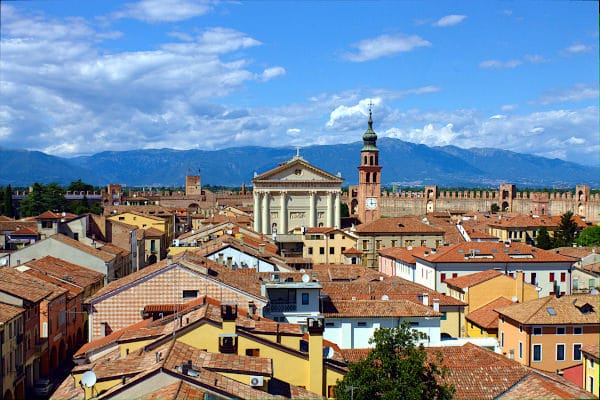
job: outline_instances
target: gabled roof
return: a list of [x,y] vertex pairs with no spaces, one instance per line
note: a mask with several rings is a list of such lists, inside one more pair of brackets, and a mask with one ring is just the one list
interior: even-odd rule
[[466,315],[466,319],[474,323],[478,326],[487,329],[497,329],[498,327],[499,314],[494,309],[514,304],[510,299],[503,297],[499,297],[491,302],[473,311]]
[[147,278],[154,274],[159,275],[173,268],[181,268],[190,272],[201,275],[208,279],[233,287],[257,298],[265,299],[261,294],[260,282],[257,273],[254,269],[244,269],[232,270],[206,258],[199,256],[194,256],[192,252],[188,253],[186,252],[174,258],[169,265],[170,260],[163,260],[111,282],[85,301],[88,302],[93,302],[105,296],[109,296],[117,293],[128,286],[135,285],[147,281]]
[[[257,176],[252,179],[252,183],[259,183],[271,181],[273,177],[279,175],[288,170],[291,170],[293,175],[296,169],[305,169],[314,173],[314,175],[318,176],[323,179],[318,181],[310,180],[311,183],[323,181],[334,182],[340,184],[343,182],[342,178],[329,173],[316,167],[300,157],[296,156],[290,160],[281,164],[276,167]],[[291,182],[297,183],[306,181],[301,176]],[[282,182],[284,181],[277,180],[277,182]]]
[[397,217],[395,218],[381,218],[368,223],[359,225],[355,228],[355,232],[360,235],[373,234],[420,234],[443,235],[445,231],[422,222],[416,218],[410,217]]
[[558,297],[550,296],[504,307],[497,308],[496,312],[522,324],[537,324],[554,325],[559,324],[563,325],[572,324],[598,324],[599,318],[598,308],[599,306],[599,295],[585,294],[579,294],[577,295],[569,295]]
[[[154,214],[149,214],[141,212],[134,210],[125,209],[119,211],[121,212],[113,213],[109,215],[105,213],[105,214],[108,219],[115,220],[114,217],[118,217],[119,215],[128,214],[129,214],[145,218],[159,222],[164,222],[164,218],[161,218],[161,217]],[[168,214],[166,215],[170,215],[172,214]],[[121,206],[116,206],[119,207]]]
[[591,344],[583,345],[581,349],[581,351],[598,360],[600,356],[600,345],[596,343],[597,344]]
[[598,247],[575,247],[569,246],[571,247],[560,247],[550,250],[560,254],[580,259],[593,254],[598,253]]

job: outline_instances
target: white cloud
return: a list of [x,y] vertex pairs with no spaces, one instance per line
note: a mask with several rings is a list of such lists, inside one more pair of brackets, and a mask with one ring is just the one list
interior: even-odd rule
[[586,53],[592,50],[592,46],[586,45],[579,43],[575,43],[565,49],[565,52],[572,54]]
[[280,67],[271,67],[273,68],[269,68],[265,69],[261,75],[261,78],[263,81],[267,81],[279,76],[285,75],[286,72],[284,68]]
[[506,115],[498,114],[496,115],[494,115],[489,118],[490,119],[503,119],[507,118]]
[[441,18],[437,21],[432,24],[433,26],[440,27],[444,27],[453,26],[459,24],[465,19],[468,18],[464,15],[448,15]]
[[175,22],[185,20],[203,15],[210,11],[210,6],[207,1],[191,0],[142,0],[135,3],[126,3],[121,11],[114,13],[113,17],[118,18],[130,18],[152,23],[161,22]]
[[506,104],[508,105],[504,105],[501,107],[501,111],[505,112],[509,112],[514,111],[518,108],[518,105],[514,104]]
[[543,94],[534,102],[545,105],[568,102],[577,102],[596,99],[599,97],[599,90],[597,86],[593,86],[582,84],[577,84],[567,88],[554,89]]
[[543,56],[538,54],[528,54],[523,57],[526,62],[533,64],[537,64],[546,63],[550,61],[551,60],[549,60]]
[[519,60],[510,60],[506,61],[492,60],[486,60],[481,62],[479,65],[482,68],[490,68],[494,69],[509,68],[515,68],[521,65],[523,63]]
[[368,99],[362,99],[356,104],[352,106],[345,106],[343,105],[339,106],[330,113],[329,119],[326,124],[326,127],[330,129],[338,129],[340,128],[349,121],[357,121],[359,120],[364,121],[365,116],[368,116],[370,104],[376,106],[381,103],[381,98],[370,98]]
[[401,34],[389,35],[385,34],[371,39],[366,39],[352,45],[357,49],[357,53],[348,53],[344,56],[347,60],[355,62],[362,62],[371,60],[404,52],[408,52],[416,49],[414,48],[431,46],[430,42],[421,38],[417,35],[409,35]]

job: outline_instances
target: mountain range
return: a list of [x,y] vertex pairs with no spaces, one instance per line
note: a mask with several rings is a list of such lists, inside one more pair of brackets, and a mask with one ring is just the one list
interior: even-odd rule
[[[289,147],[265,147],[249,146],[210,151],[198,150],[152,149],[124,151],[106,151],[87,156],[64,158],[34,151],[0,148],[0,186],[26,187],[36,182],[45,184],[53,182],[65,186],[78,179],[95,186],[104,186],[109,183],[117,183],[129,186],[184,187],[186,175],[201,175],[203,184],[239,187],[244,183],[249,187],[255,173],[262,173],[294,157],[297,149]],[[382,186],[414,187],[433,184],[443,187],[487,188],[496,187],[502,183],[513,183],[522,188],[570,188],[578,184],[588,184],[594,188],[600,187],[600,167],[582,165],[570,162],[491,148],[478,148],[462,149],[454,146],[432,147],[391,138],[380,138],[376,144],[380,151],[379,163],[383,166],[381,178]],[[332,174],[340,173],[345,180],[344,185],[352,185],[357,183],[362,141],[347,144],[307,146],[301,149],[300,154],[306,161]]]

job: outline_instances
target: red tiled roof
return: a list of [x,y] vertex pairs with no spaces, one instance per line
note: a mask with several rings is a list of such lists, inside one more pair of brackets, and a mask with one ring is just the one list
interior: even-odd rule
[[[432,251],[430,247],[420,246],[414,247],[410,246],[408,247],[393,247],[385,249],[379,251],[379,254],[385,256],[411,264],[416,264],[415,256],[425,257],[425,252],[429,255]],[[434,253],[433,254],[437,253],[437,249],[433,249]],[[445,248],[441,248],[442,251]]]
[[446,279],[446,284],[452,286],[462,289],[474,286],[504,274],[497,270],[491,269],[466,275],[459,277]]
[[324,299],[322,304],[324,316],[330,318],[355,318],[359,317],[372,318],[392,318],[415,317],[441,317],[442,314],[434,311],[430,308],[405,299],[375,300],[341,300],[328,298],[330,299]]
[[17,297],[36,303],[53,294],[56,287],[50,284],[45,284],[38,280],[13,268],[3,267],[5,268],[0,268],[0,292],[5,292]]
[[68,213],[55,213],[51,211],[45,211],[45,212],[35,217],[35,219],[39,220],[44,219],[59,219],[70,220],[76,218],[80,217],[79,216],[74,214]]
[[565,255],[570,257],[579,258],[579,259],[598,252],[598,247],[558,247],[560,248],[555,248],[551,250],[559,254]]
[[600,356],[599,353],[600,345],[598,344],[589,344],[582,346],[581,351],[593,357],[597,360],[598,360]]
[[[561,377],[527,367],[502,355],[472,344],[468,343],[462,346],[430,347],[425,349],[430,361],[437,362],[435,354],[439,354],[443,357],[442,365],[447,367],[448,375],[445,382],[453,385],[456,391],[453,397],[457,399],[473,400],[498,399],[571,399],[590,398],[590,393]],[[342,350],[345,357],[351,361],[357,361],[366,357],[371,349]]]
[[559,225],[552,218],[545,216],[534,217],[529,215],[516,215],[514,216],[497,218],[495,219],[489,219],[487,222],[488,226],[502,228],[537,228],[543,226],[556,229]]
[[82,288],[85,288],[98,282],[104,280],[104,274],[97,272],[76,264],[51,256],[46,256],[36,260],[28,261],[25,265],[31,268],[42,272],[55,278],[65,280]]
[[28,228],[29,227],[24,227],[17,230],[10,232],[11,237],[12,236],[19,235],[30,236],[34,235],[38,235],[38,234],[37,230]]
[[497,329],[498,327],[499,314],[494,309],[514,304],[510,299],[503,297],[499,297],[491,302],[473,311],[466,315],[466,319],[474,323],[478,326],[485,329]]
[[354,247],[347,249],[342,252],[345,255],[362,255],[363,253]]
[[379,233],[400,234],[408,234],[412,233],[417,234],[428,234],[443,235],[444,231],[441,229],[433,227],[422,222],[415,218],[409,217],[399,217],[395,218],[383,218],[364,224],[358,225],[355,229],[356,234],[375,234]]
[[0,322],[5,323],[11,320],[20,314],[25,312],[25,309],[19,307],[4,303],[0,302]]
[[[520,264],[525,263],[552,262],[565,262],[572,263],[574,259],[549,251],[540,249],[526,244],[515,242],[511,242],[507,244],[500,242],[466,242],[447,247],[434,255],[430,255],[427,261],[434,263],[516,263]],[[424,257],[417,256],[419,259]]]
[[[580,294],[576,295],[569,295],[558,297],[550,296],[504,307],[496,308],[497,312],[509,318],[522,324],[540,324],[553,325],[560,324],[564,325],[569,324],[598,324],[599,318],[598,310],[599,304],[599,295],[585,294]],[[587,304],[592,308],[587,312],[589,307],[581,308]]]

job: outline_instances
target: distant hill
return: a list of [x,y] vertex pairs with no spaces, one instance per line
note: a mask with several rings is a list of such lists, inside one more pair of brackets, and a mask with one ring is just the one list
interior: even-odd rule
[[[35,182],[44,183],[56,182],[64,186],[78,179],[97,186],[103,186],[109,183],[118,183],[130,186],[184,186],[186,174],[201,174],[203,184],[231,186],[251,185],[251,180],[255,173],[262,173],[294,157],[296,150],[290,147],[271,148],[254,146],[230,148],[215,151],[159,149],[103,152],[88,156],[69,158],[54,157],[40,152],[0,148],[0,185],[27,186]],[[381,178],[384,185],[418,186],[430,184],[446,187],[496,187],[501,183],[514,183],[521,187],[572,187],[578,184],[588,184],[595,188],[599,187],[600,167],[585,166],[570,162],[496,149],[481,148],[463,149],[454,146],[430,147],[390,138],[380,138],[377,143],[380,153],[380,163],[383,167]],[[333,174],[341,173],[346,185],[357,183],[361,142],[347,144],[312,146],[301,149],[301,156],[314,165]]]

